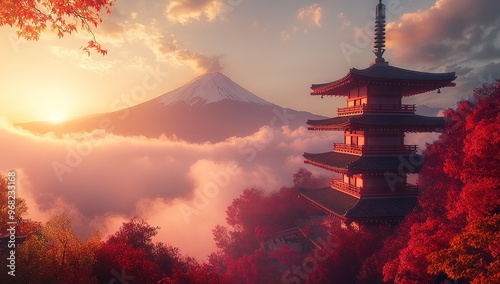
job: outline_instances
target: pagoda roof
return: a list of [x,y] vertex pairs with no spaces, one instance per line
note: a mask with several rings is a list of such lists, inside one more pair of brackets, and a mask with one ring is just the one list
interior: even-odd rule
[[418,204],[417,196],[384,196],[369,198],[358,198],[334,189],[330,187],[324,187],[326,188],[310,189],[299,188],[299,195],[303,197],[310,202],[331,214],[335,215],[343,219],[371,220],[376,219],[399,219],[409,214]]
[[441,117],[430,117],[413,114],[394,114],[388,115],[366,114],[351,116],[343,116],[319,120],[308,120],[307,123],[310,130],[363,130],[367,129],[384,130],[397,130],[413,132],[426,131],[441,131],[445,126],[445,118]]
[[433,73],[410,70],[392,66],[385,62],[383,63],[377,63],[365,69],[361,69],[351,68],[348,74],[342,78],[332,82],[320,84],[313,84],[311,87],[312,90],[311,95],[332,96],[347,96],[351,88],[361,85],[369,85],[396,86],[400,87],[402,96],[410,96],[435,90],[444,87],[451,87],[456,85],[452,81],[456,79],[455,72],[443,73]]
[[414,154],[410,155],[378,156],[359,156],[345,153],[333,152],[326,152],[324,153],[304,153],[303,155],[306,160],[305,163],[311,164],[322,168],[341,173],[346,173],[350,175],[355,174],[367,173],[382,174],[388,172],[397,172],[403,170],[407,173],[414,173],[419,172],[423,163],[423,156]]

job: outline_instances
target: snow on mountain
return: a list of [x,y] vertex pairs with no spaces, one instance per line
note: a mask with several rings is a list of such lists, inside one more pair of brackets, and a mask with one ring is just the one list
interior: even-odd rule
[[191,106],[202,104],[209,104],[224,100],[229,100],[250,103],[254,103],[272,106],[273,104],[255,95],[242,87],[224,75],[218,72],[203,75],[196,78],[190,82],[176,89],[161,96],[160,102],[166,106],[179,102],[183,102]]

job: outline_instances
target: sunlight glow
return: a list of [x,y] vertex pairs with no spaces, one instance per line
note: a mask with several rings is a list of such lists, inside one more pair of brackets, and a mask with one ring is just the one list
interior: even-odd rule
[[67,116],[63,114],[51,114],[53,115],[49,115],[47,119],[48,122],[56,124],[64,122],[67,118]]

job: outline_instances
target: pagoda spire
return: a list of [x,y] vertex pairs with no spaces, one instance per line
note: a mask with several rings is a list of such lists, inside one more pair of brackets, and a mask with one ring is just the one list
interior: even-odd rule
[[386,62],[383,56],[385,49],[385,22],[386,24],[385,15],[385,6],[382,2],[382,0],[379,0],[379,4],[376,6],[375,27],[374,48],[373,53],[376,55],[375,64],[380,63],[384,63]]

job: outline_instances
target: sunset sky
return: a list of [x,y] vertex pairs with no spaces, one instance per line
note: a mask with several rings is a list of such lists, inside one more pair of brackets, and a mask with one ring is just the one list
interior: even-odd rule
[[[322,100],[308,96],[310,84],[332,81],[343,77],[351,67],[366,68],[372,60],[373,16],[376,1],[308,1],[214,0],[128,1],[118,0],[109,15],[95,31],[98,41],[108,49],[108,55],[104,57],[95,53],[89,57],[79,49],[91,38],[85,31],[59,39],[48,32],[36,43],[17,38],[14,28],[0,27],[1,62],[3,67],[0,71],[0,114],[11,122],[54,119],[106,112],[130,106],[154,98],[175,88],[206,72],[218,70],[262,98],[285,107],[331,116],[341,100]],[[386,2],[388,19],[388,45],[385,57],[392,65],[432,72],[456,71],[458,88],[445,90],[441,96],[433,93],[412,99],[436,107],[451,107],[459,97],[469,96],[473,88],[500,76],[500,21],[494,0],[473,1],[429,0],[420,1],[395,0]]]

